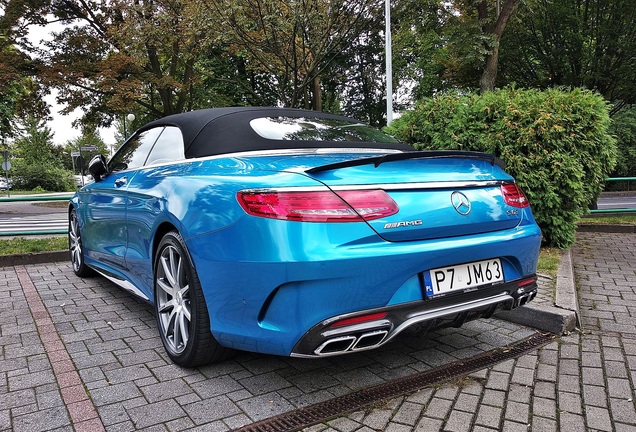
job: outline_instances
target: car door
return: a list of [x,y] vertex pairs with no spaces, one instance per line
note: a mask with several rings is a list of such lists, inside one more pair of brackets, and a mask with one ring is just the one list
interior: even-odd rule
[[127,195],[128,184],[134,177],[139,167],[143,166],[153,145],[164,128],[159,127],[137,133],[126,141],[108,163],[108,173],[102,180],[91,185],[85,189],[84,198],[87,202],[85,219],[89,222],[85,224],[83,238],[88,258],[96,260],[104,266],[116,269],[125,269],[125,255],[128,239],[128,228],[126,223]]
[[145,163],[129,181],[127,187],[127,215],[128,239],[126,253],[126,264],[129,273],[137,286],[149,291],[144,293],[150,298],[153,285],[152,262],[152,235],[160,217],[167,210],[167,201],[172,189],[173,183],[168,180],[175,176],[179,176],[186,167],[182,164],[174,163],[185,160],[184,146],[181,131],[177,127],[167,126],[162,132],[151,150]]

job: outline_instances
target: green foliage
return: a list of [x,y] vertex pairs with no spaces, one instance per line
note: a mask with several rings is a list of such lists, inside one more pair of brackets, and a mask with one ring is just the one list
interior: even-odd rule
[[392,124],[389,132],[420,149],[455,149],[483,151],[497,155],[506,162],[508,172],[514,176],[526,193],[532,205],[535,217],[543,232],[544,242],[549,246],[566,248],[573,242],[577,219],[587,212],[588,205],[600,195],[603,180],[615,165],[616,150],[615,141],[608,132],[610,122],[607,103],[598,95],[587,90],[577,89],[569,91],[553,90],[542,91],[507,88],[479,96],[474,94],[463,95],[451,93],[423,100],[414,110],[407,113]]
[[631,106],[621,109],[612,119],[611,132],[616,137],[619,154],[617,160],[617,164],[612,174],[612,177],[636,177],[636,106]]
[[45,126],[43,121],[30,115],[24,122],[20,135],[11,146],[11,151],[13,155],[11,175],[14,182],[13,189],[30,190],[39,189],[54,192],[74,190],[74,183],[70,171],[61,168],[61,149],[53,145],[51,130]]
[[62,192],[75,190],[75,183],[72,177],[71,171],[45,164],[46,165],[37,165],[21,166],[13,171],[13,177],[14,181],[13,188],[23,190],[32,190],[38,192]]
[[524,0],[509,24],[501,44],[502,48],[500,62],[502,83],[513,83],[525,87],[581,86],[598,92],[611,102],[636,103],[636,2],[632,0],[562,0],[556,1],[534,0]]
[[64,147],[63,154],[64,154],[62,166],[68,170],[76,170],[72,173],[79,173],[80,165],[78,158],[71,158],[71,153],[76,152],[80,152],[81,148],[94,146],[98,150],[90,151],[81,151],[81,155],[84,163],[82,167],[86,172],[87,165],[96,154],[109,155],[109,151],[106,144],[101,137],[96,129],[92,128],[86,128],[82,131],[82,135],[67,142]]

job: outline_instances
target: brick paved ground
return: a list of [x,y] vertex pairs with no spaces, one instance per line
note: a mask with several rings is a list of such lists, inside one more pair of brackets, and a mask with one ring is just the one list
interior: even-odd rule
[[408,336],[379,350],[320,360],[297,359],[242,353],[224,363],[191,370],[180,369],[168,361],[159,338],[151,308],[100,277],[82,280],[74,276],[67,262],[23,267],[0,268],[0,430],[33,431],[54,430],[121,431],[142,429],[175,431],[199,427],[203,430],[225,431],[290,410],[465,358],[509,344],[534,334],[534,330],[499,320],[482,320],[470,323],[461,329],[451,329],[432,333],[426,338]]
[[307,431],[439,431],[636,431],[636,234],[578,233],[573,255],[579,295],[583,329],[566,336],[532,353],[471,375],[460,382],[452,382],[389,401],[383,406],[356,413],[307,429]]
[[[179,369],[167,360],[156,331],[151,309],[101,278],[82,280],[74,277],[67,263],[0,268],[0,430],[26,431],[63,430],[185,430],[226,431],[277,414],[396,378],[406,376],[514,342],[533,334],[534,330],[495,319],[468,323],[463,328],[438,331],[423,339],[410,335],[380,350],[323,360],[302,360],[242,353],[222,364],[191,370]],[[636,324],[632,317],[636,310],[635,235],[581,233],[574,251],[584,329],[518,359],[507,361],[459,380],[388,401],[314,427],[310,431],[504,430],[508,431],[607,430],[636,430],[636,412],[634,408],[634,383],[636,368]]]

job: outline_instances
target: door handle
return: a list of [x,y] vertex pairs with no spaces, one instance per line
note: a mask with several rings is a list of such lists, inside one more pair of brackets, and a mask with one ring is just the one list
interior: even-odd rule
[[124,186],[127,182],[127,177],[124,176],[124,177],[119,178],[114,181],[116,187],[120,187]]

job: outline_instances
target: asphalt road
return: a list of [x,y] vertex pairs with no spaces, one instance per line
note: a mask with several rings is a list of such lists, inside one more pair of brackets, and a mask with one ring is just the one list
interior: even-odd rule
[[[67,201],[35,202],[22,202],[4,202],[0,203],[0,220],[10,220],[16,223],[27,223],[35,217],[38,220],[44,220],[48,214],[52,220],[66,219]],[[604,210],[609,209],[613,209],[636,208],[636,191],[632,192],[602,194],[598,202],[598,209]],[[33,228],[38,229],[35,224]],[[24,221],[20,221],[23,217]]]
[[622,193],[609,193],[603,194],[600,198],[598,202],[598,208],[603,210],[608,209],[617,209],[632,208],[636,208],[636,192],[626,192]]

